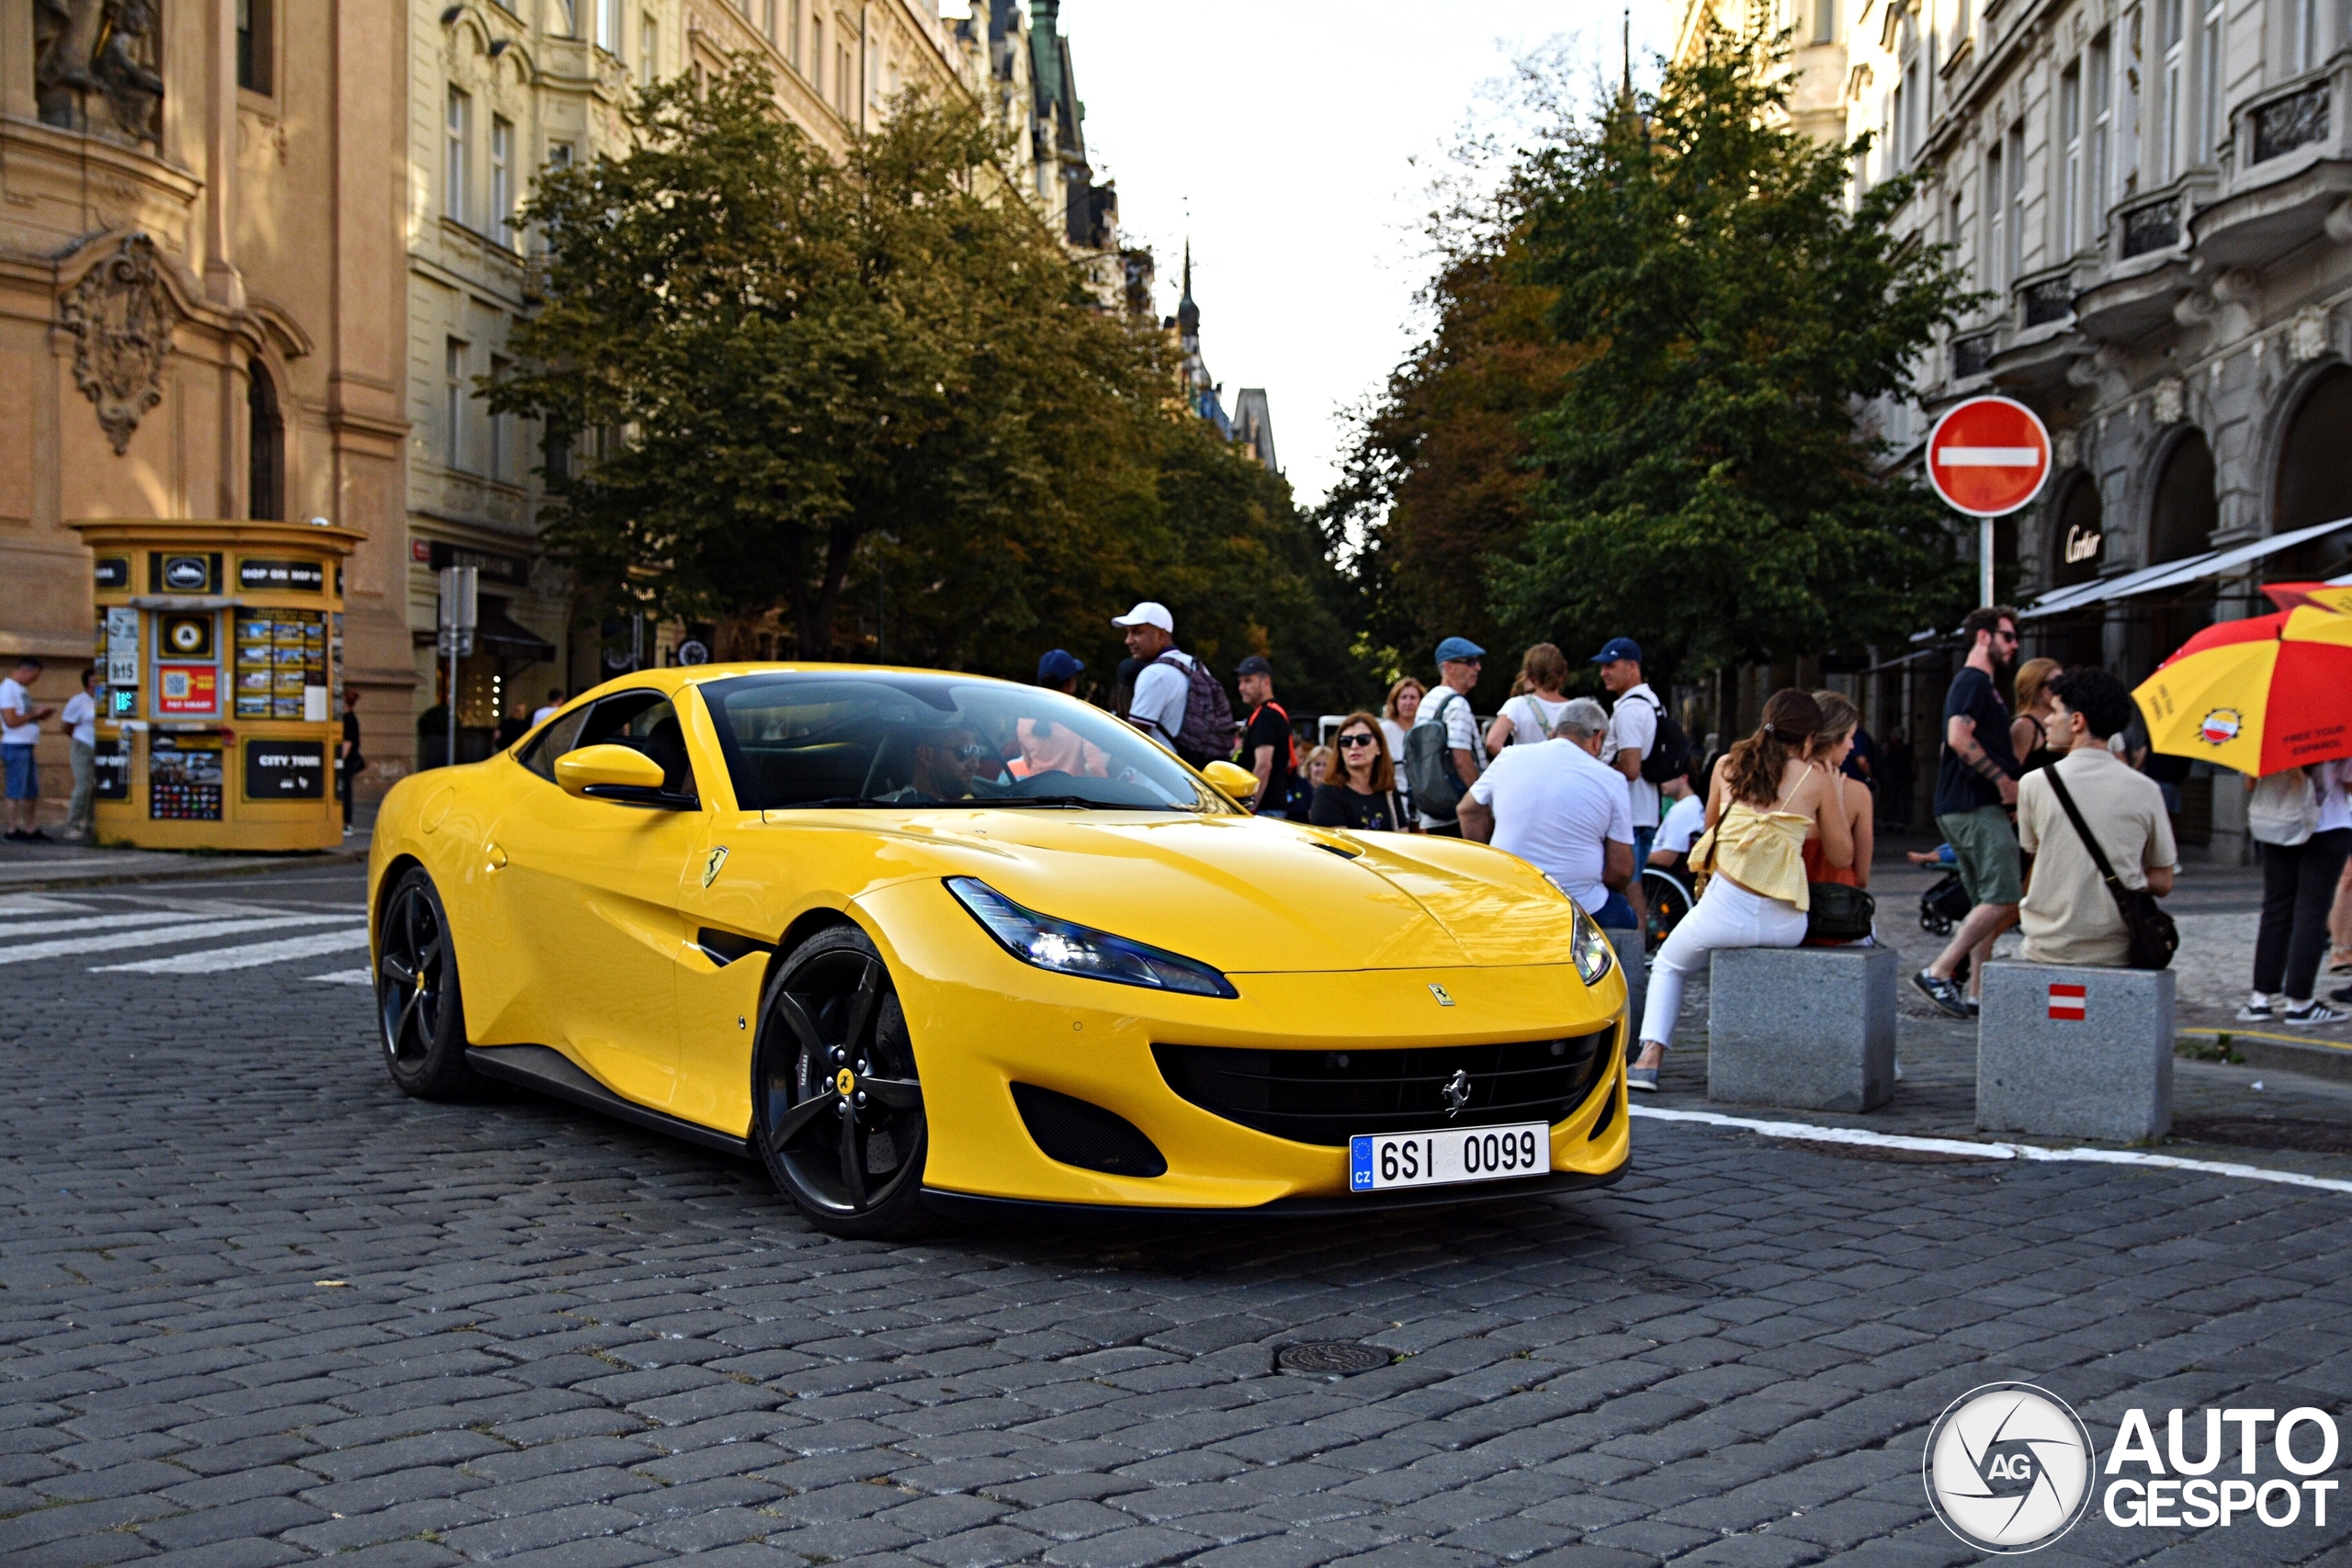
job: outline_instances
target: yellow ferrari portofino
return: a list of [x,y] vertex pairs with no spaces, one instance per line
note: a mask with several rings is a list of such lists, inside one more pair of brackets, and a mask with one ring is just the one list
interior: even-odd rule
[[761,1162],[819,1226],[852,1236],[903,1233],[940,1214],[1031,1205],[1282,1214],[1456,1201],[1613,1182],[1629,1158],[1622,1055],[1625,988],[1600,931],[1532,867],[1494,850],[1446,838],[1332,832],[1253,816],[1240,805],[1255,780],[1223,762],[1200,774],[1112,716],[1054,691],[971,676],[876,667],[742,665],[648,671],[599,687],[491,760],[408,776],[384,800],[370,854],[370,912],[381,1045],[393,1083],[412,1096],[461,1098],[488,1078],[525,1086]]

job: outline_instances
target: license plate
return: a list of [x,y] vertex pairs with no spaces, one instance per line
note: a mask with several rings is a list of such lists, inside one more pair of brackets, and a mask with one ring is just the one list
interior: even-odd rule
[[1549,1130],[1544,1123],[1434,1130],[1408,1134],[1358,1134],[1350,1138],[1351,1190],[1361,1192],[1505,1179],[1547,1171],[1550,1166]]

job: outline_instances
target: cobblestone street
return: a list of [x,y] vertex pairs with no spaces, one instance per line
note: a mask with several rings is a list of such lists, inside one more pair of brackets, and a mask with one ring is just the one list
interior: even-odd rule
[[[2352,1395],[2352,1196],[2177,1171],[1896,1156],[1645,1119],[1622,1186],[1555,1200],[1374,1221],[956,1229],[909,1246],[839,1242],[812,1232],[751,1168],[529,1096],[441,1106],[401,1099],[379,1066],[350,933],[362,888],[356,870],[0,899],[6,1216],[0,1224],[0,1561],[8,1564],[542,1563],[612,1568],[698,1552],[707,1563],[1134,1564],[1954,1564],[1976,1558],[1930,1515],[1919,1477],[1925,1428],[1955,1395],[1990,1380],[2038,1382],[2081,1411],[2104,1452],[2128,1406],[2212,1406],[2342,1408]],[[2321,1562],[2352,1556],[2352,1500],[2314,1526],[2122,1529],[2092,1514],[2034,1562]],[[1306,1340],[1363,1341],[1394,1359],[1348,1378],[1280,1372],[1275,1351]],[[90,914],[144,919],[153,942],[90,953],[85,931],[36,932]],[[252,929],[211,964],[172,962],[174,933],[206,919]]]

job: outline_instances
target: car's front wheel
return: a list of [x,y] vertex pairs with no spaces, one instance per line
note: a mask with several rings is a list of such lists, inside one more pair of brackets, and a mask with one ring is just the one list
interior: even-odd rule
[[435,1100],[462,1098],[478,1090],[481,1081],[465,1062],[467,1041],[457,963],[446,910],[427,872],[413,865],[401,875],[386,903],[379,931],[376,987],[380,1035],[389,1074],[400,1090],[414,1097]]
[[818,933],[793,952],[770,984],[763,998],[752,1064],[755,1142],[774,1180],[821,1230],[845,1237],[899,1236],[916,1233],[931,1222],[921,1193],[928,1127],[904,1012],[879,952],[861,930],[843,925]]

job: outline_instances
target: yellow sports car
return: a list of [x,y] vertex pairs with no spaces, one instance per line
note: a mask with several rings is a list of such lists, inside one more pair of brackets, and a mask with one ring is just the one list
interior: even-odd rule
[[730,665],[643,671],[591,692],[489,761],[412,774],[387,795],[373,837],[369,900],[381,1041],[393,1083],[412,1096],[461,1097],[487,1077],[528,1087],[762,1162],[817,1225],[842,1235],[901,1235],[940,1214],[1030,1206],[1266,1213],[1348,1211],[1611,1183],[1629,1158],[1622,1053],[1625,990],[1602,932],[1538,872],[1506,853],[1448,838],[1334,832],[1250,815],[1240,804],[1256,781],[1227,762],[1196,773],[1114,717],[1051,690],[967,675],[864,666]]

